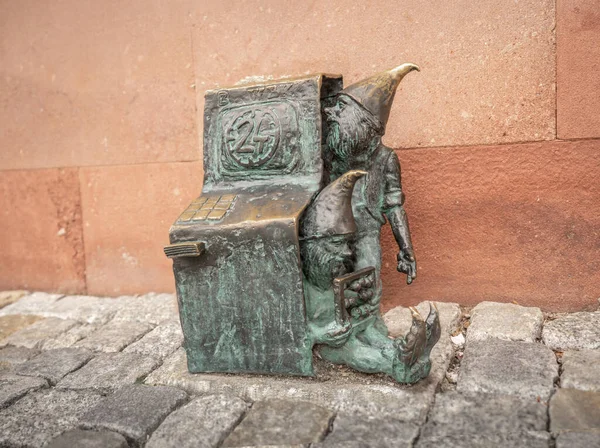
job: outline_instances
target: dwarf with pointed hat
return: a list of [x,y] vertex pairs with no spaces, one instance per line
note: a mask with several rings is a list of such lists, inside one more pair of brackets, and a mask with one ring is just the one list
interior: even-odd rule
[[[303,285],[310,342],[323,358],[337,364],[344,364],[363,372],[388,374],[398,381],[412,383],[428,376],[431,365],[429,355],[440,336],[440,327],[436,308],[432,308],[425,321],[414,308],[412,328],[406,336],[393,340],[375,327],[378,322],[378,305],[374,290],[376,284],[372,267],[355,272],[353,246],[357,228],[352,209],[352,194],[356,183],[368,173],[358,170],[350,170],[323,189],[304,212],[300,229],[300,249],[303,272]],[[354,278],[342,295],[333,285],[339,286],[341,278]]]
[[[384,134],[397,87],[406,74],[420,68],[413,64],[403,64],[396,68],[373,76],[349,86],[340,92],[333,106],[324,108],[327,125],[325,160],[331,179],[336,179],[348,170],[364,170],[367,174],[357,182],[352,199],[353,213],[358,227],[355,248],[355,267],[359,269],[368,266],[375,266],[377,281],[374,304],[378,312],[381,295],[380,271],[381,265],[380,233],[387,217],[399,248],[397,271],[406,273],[408,285],[416,278],[416,262],[410,235],[407,217],[403,207],[404,199],[401,184],[399,159],[393,150],[383,145],[381,139]],[[380,318],[378,325],[383,334],[388,333]]]

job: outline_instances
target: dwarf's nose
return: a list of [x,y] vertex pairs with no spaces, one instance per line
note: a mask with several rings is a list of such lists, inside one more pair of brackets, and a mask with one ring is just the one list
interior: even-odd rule
[[337,114],[334,107],[325,107],[324,110],[326,117],[332,119],[330,118],[335,118]]
[[346,244],[347,245],[343,245],[340,249],[340,256],[344,258],[348,258],[352,256],[352,249]]

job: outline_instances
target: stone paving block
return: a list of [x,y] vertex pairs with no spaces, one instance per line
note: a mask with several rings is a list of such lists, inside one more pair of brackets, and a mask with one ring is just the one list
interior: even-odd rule
[[211,395],[198,398],[170,414],[152,435],[145,448],[194,448],[199,446],[208,448],[217,447],[239,422],[248,409],[250,405],[237,397],[221,395]]
[[4,408],[30,391],[46,387],[49,386],[45,379],[38,378],[32,378],[8,374],[0,374],[0,409]]
[[119,308],[114,317],[115,320],[137,321],[150,323],[156,325],[165,322],[174,322],[179,323],[179,316],[176,296],[174,294],[160,293],[150,293],[136,297],[132,297],[120,304]]
[[76,429],[66,432],[55,438],[45,448],[128,448],[129,446],[126,439],[121,435],[117,433],[109,431],[96,431]]
[[556,448],[587,448],[600,447],[600,432],[566,432],[558,435],[556,439]]
[[68,375],[59,382],[56,387],[68,389],[97,389],[102,391],[109,390],[113,390],[123,386],[133,384],[156,368],[158,362],[153,358],[149,358],[133,353],[122,353],[105,353],[98,355],[80,369]]
[[300,401],[276,400],[255,402],[243,420],[225,440],[221,446],[226,447],[268,446],[287,445],[302,445],[321,441],[329,429],[330,423],[334,417],[334,413],[327,409],[308,402]]
[[549,410],[550,420],[550,430],[554,433],[558,433],[564,431],[596,431],[600,432],[600,392],[584,391],[573,389],[560,389],[551,397]]
[[461,366],[457,384],[457,390],[466,393],[487,393],[515,395],[525,398],[539,398],[547,401],[553,389],[554,382],[558,377],[558,366],[554,353],[542,344],[499,340],[494,338],[483,341],[472,341],[467,344]]
[[103,398],[98,394],[88,391],[69,391],[50,389],[30,393],[8,408],[0,412],[0,446],[25,446],[35,448],[43,446],[60,434],[76,427],[80,416],[88,409],[98,404]]
[[333,422],[331,433],[327,435],[324,441],[320,443],[312,444],[310,448],[338,448],[356,446],[387,448],[412,448],[413,443],[419,434],[419,426],[415,424],[402,422],[394,419],[387,416],[367,418],[354,415],[338,414]]
[[52,305],[64,295],[60,294],[50,294],[42,292],[34,292],[23,297],[16,302],[0,309],[0,316],[19,314],[34,314],[43,315],[44,312],[51,308]]
[[76,343],[74,346],[86,348],[94,351],[113,352],[118,352],[130,344],[138,340],[145,334],[149,332],[152,328],[149,324],[141,322],[129,321],[114,321],[114,320],[101,327],[86,338]]
[[54,385],[67,374],[78,369],[94,356],[88,349],[74,348],[66,348],[64,349],[56,349],[43,352],[36,357],[22,364],[16,368],[15,373],[19,375],[39,377],[46,379],[50,384]]
[[141,355],[154,357],[161,361],[170,355],[182,345],[183,341],[183,335],[180,323],[166,323],[168,324],[158,326],[141,338],[141,339],[125,348],[123,352],[130,353],[137,353]]
[[558,318],[550,322],[546,322],[542,331],[542,340],[548,347],[554,350],[561,350],[600,349],[600,311],[595,312],[581,312],[569,314]]
[[[400,306],[392,309],[383,315],[383,319],[387,326],[390,332],[390,336],[394,337],[406,335],[410,328],[412,323],[412,317],[409,308]],[[437,307],[439,312],[440,322],[442,329],[442,334],[450,334],[454,332],[458,326],[462,314],[459,305],[455,303],[443,302],[433,302]],[[421,302],[416,308],[425,319],[429,312],[429,302]]]
[[28,294],[28,291],[20,290],[16,290],[12,291],[0,291],[0,309],[5,307],[14,303],[27,294]]
[[8,315],[6,316],[0,316],[0,341],[1,341],[10,335],[44,318],[39,316],[33,315]]
[[424,422],[435,393],[439,381],[431,376],[415,385],[410,387],[399,385],[386,377],[349,371],[342,377],[335,377],[324,380],[319,377],[313,378],[274,376],[212,374],[189,374],[184,348],[180,348],[164,361],[163,365],[145,379],[145,384],[158,385],[169,385],[182,388],[192,394],[224,394],[237,396],[246,401],[252,402],[273,399],[280,399],[309,401],[337,412],[366,415],[389,414],[400,420],[410,422]]
[[120,306],[130,298],[126,296],[114,298],[107,298],[91,296],[72,295],[63,298],[55,303],[45,311],[44,315],[51,317],[57,317],[65,319],[73,319],[81,322],[101,324],[108,322],[115,314]]
[[47,339],[54,338],[77,325],[77,321],[71,320],[67,320],[56,318],[48,318],[36,322],[31,325],[12,334],[0,342],[0,346],[7,345],[23,346],[29,348],[40,348]]
[[90,324],[85,323],[77,325],[65,332],[53,338],[47,339],[42,345],[41,349],[46,350],[71,347],[76,343],[89,336],[100,328],[100,324],[96,323]]
[[570,350],[564,352],[562,359],[561,387],[600,392],[600,350]]
[[187,400],[188,395],[183,391],[174,387],[160,386],[153,387],[142,385],[132,385],[123,387],[83,415],[80,422],[83,427],[89,429],[106,429],[120,433],[138,445],[145,441],[152,431],[156,429],[166,416]]
[[7,347],[0,348],[0,372],[9,372],[13,371],[15,367],[23,363],[40,353],[38,349],[29,349],[25,347],[5,346]]
[[547,427],[547,405],[533,398],[525,399],[508,395],[474,394],[464,394],[457,392],[448,392],[443,394],[437,394],[435,403],[430,413],[423,432],[453,432],[457,434],[464,433],[506,433],[518,431],[545,431]]
[[540,338],[543,321],[544,319],[542,311],[538,308],[532,307],[525,307],[509,303],[481,302],[472,309],[470,324],[467,331],[467,341],[475,341],[484,340],[490,337],[506,340],[530,342],[534,342]]
[[442,447],[465,448],[549,448],[551,443],[551,435],[546,432],[537,432],[511,433],[500,434],[498,433],[480,434],[474,433],[470,434],[450,435],[445,434],[437,435],[430,435],[420,438],[416,444],[416,448],[438,448]]

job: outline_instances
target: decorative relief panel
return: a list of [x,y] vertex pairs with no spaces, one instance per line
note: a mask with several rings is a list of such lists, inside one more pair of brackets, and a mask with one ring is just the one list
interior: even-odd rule
[[284,174],[291,172],[297,163],[299,134],[296,107],[290,102],[283,100],[274,100],[227,108],[222,110],[219,116],[223,139],[221,145],[220,160],[224,173],[230,175],[240,174],[245,176],[250,171],[259,171],[263,173]]

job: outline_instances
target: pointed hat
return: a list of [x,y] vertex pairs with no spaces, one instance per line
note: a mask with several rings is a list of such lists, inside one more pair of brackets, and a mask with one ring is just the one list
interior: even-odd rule
[[406,74],[414,70],[421,71],[417,65],[410,63],[405,63],[393,69],[379,73],[349,86],[339,93],[348,95],[360,104],[379,120],[384,130],[386,126],[397,87]]
[[354,233],[357,229],[352,210],[351,202],[354,186],[357,180],[366,174],[366,171],[355,170],[347,172],[330,184],[324,188],[307,208],[304,214],[301,225],[300,234],[300,239],[309,239],[318,238],[335,235],[342,235]]

